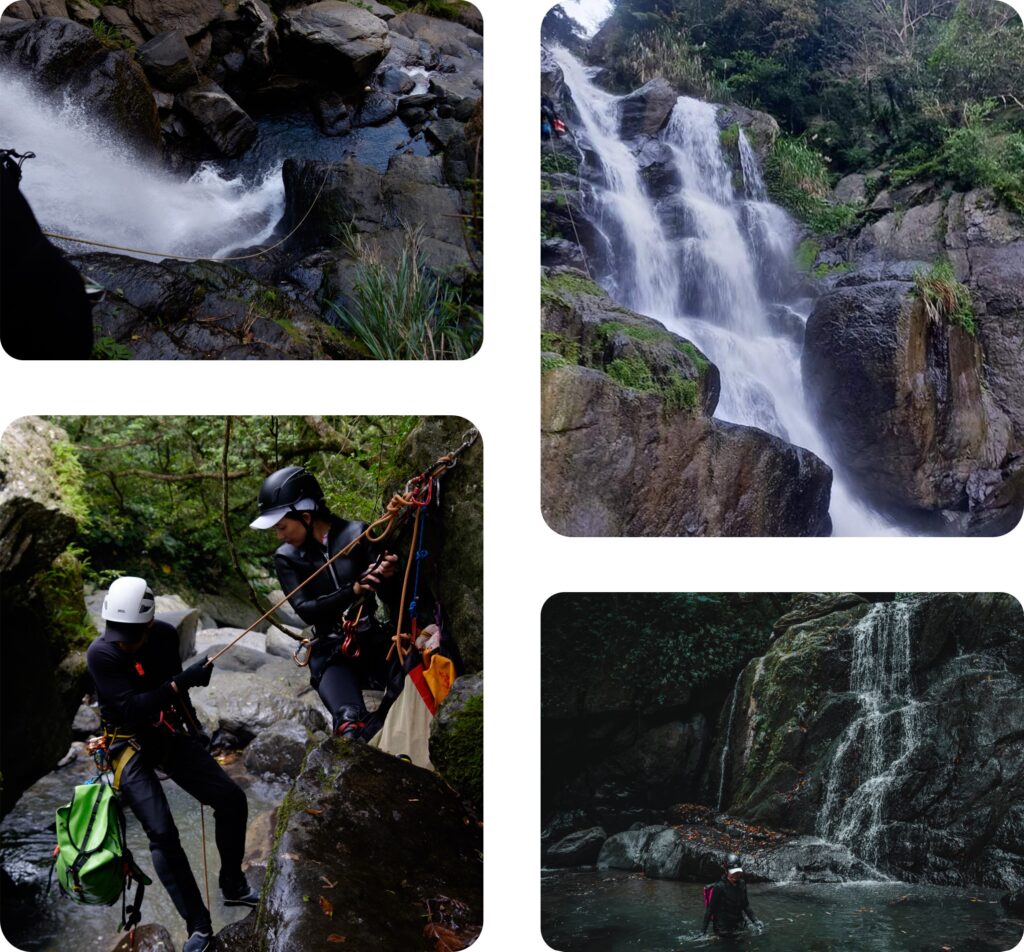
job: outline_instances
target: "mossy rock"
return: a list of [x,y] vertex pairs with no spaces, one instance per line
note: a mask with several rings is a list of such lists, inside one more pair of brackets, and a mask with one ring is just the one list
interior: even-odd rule
[[458,677],[448,696],[439,708],[431,727],[430,744],[430,759],[441,776],[482,814],[483,800],[483,678],[482,674]]

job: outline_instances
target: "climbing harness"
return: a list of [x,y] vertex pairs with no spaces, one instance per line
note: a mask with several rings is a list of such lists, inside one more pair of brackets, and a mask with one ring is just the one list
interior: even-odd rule
[[[589,264],[587,256],[579,235],[572,210],[572,205],[567,193],[559,182],[558,187],[565,202],[565,208],[568,215],[576,242],[580,250],[580,255],[582,260],[587,274],[590,279],[594,280]],[[549,150],[553,156],[559,154],[554,150],[553,145],[549,145]]]
[[[457,465],[459,457],[479,439],[479,432],[473,427],[464,433],[461,445],[449,453],[440,456],[430,468],[407,481],[403,491],[394,494],[388,503],[384,514],[370,525],[346,546],[330,557],[319,567],[218,652],[207,659],[207,664],[211,665],[275,612],[286,604],[289,599],[338,560],[350,554],[364,539],[375,544],[383,541],[390,536],[410,508],[426,506],[434,479],[441,476]],[[306,666],[308,662],[308,652],[319,639],[302,639],[293,659],[300,666]],[[297,656],[306,649],[305,665]]]

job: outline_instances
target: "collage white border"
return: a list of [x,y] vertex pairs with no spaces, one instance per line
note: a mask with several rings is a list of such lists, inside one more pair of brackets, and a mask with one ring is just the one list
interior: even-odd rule
[[[1024,601],[1024,527],[996,539],[567,539],[549,530],[540,516],[538,219],[540,194],[538,174],[539,29],[551,0],[476,0],[485,20],[485,341],[478,356],[461,363],[139,362],[96,363],[18,362],[0,353],[1,427],[26,414],[448,414],[466,417],[480,429],[485,447],[485,665],[487,676],[485,732],[485,926],[474,948],[484,952],[546,950],[539,931],[539,637],[541,605],[558,591],[757,591],[832,590],[1007,591]],[[1024,0],[1014,0],[1011,5],[1024,17]]]

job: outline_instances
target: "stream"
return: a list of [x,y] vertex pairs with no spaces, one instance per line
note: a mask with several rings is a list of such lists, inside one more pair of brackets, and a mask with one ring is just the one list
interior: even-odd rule
[[[119,939],[120,907],[86,906],[77,904],[59,894],[56,882],[45,896],[51,851],[56,841],[53,826],[55,809],[70,799],[75,785],[96,775],[89,761],[81,759],[48,775],[27,790],[0,826],[0,864],[3,870],[2,924],[4,937],[23,952],[107,952]],[[147,838],[130,810],[125,812],[129,846],[142,870],[154,880],[144,895],[142,922],[166,925],[177,945],[184,939],[184,924],[153,871]],[[200,816],[197,802],[169,779],[162,785],[201,891],[203,887]],[[256,818],[279,805],[288,787],[252,778],[238,761],[227,769],[247,792],[250,830]],[[251,911],[243,907],[223,907],[217,885],[219,865],[214,838],[212,811],[206,811],[211,908],[214,931],[244,917]],[[11,893],[8,878],[16,885]]]
[[740,949],[761,952],[999,952],[1014,948],[1024,933],[1024,923],[1007,917],[999,902],[999,892],[913,885],[897,882],[863,882],[839,884],[757,884],[747,887],[751,907],[766,929],[733,940],[701,935],[703,901],[701,884],[647,879],[641,875],[614,871],[545,869],[542,875],[542,931],[545,941],[559,952],[673,952],[684,950]]

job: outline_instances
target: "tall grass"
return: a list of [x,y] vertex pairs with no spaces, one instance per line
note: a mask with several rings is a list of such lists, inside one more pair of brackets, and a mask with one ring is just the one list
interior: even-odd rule
[[349,307],[344,308],[329,302],[341,322],[366,348],[372,357],[383,360],[422,360],[465,359],[474,353],[480,341],[479,315],[463,303],[461,291],[430,272],[423,264],[419,230],[409,230],[397,264],[363,254]]
[[946,321],[961,328],[973,336],[977,333],[970,290],[956,279],[952,266],[949,261],[940,261],[935,264],[929,272],[919,271],[915,274],[913,296],[922,301],[926,313],[930,320],[937,323]]
[[833,203],[827,199],[830,194],[830,176],[825,159],[800,137],[778,136],[765,162],[765,181],[771,198],[786,208],[799,220],[818,232],[839,231],[851,224],[856,217],[856,209],[848,205]]

